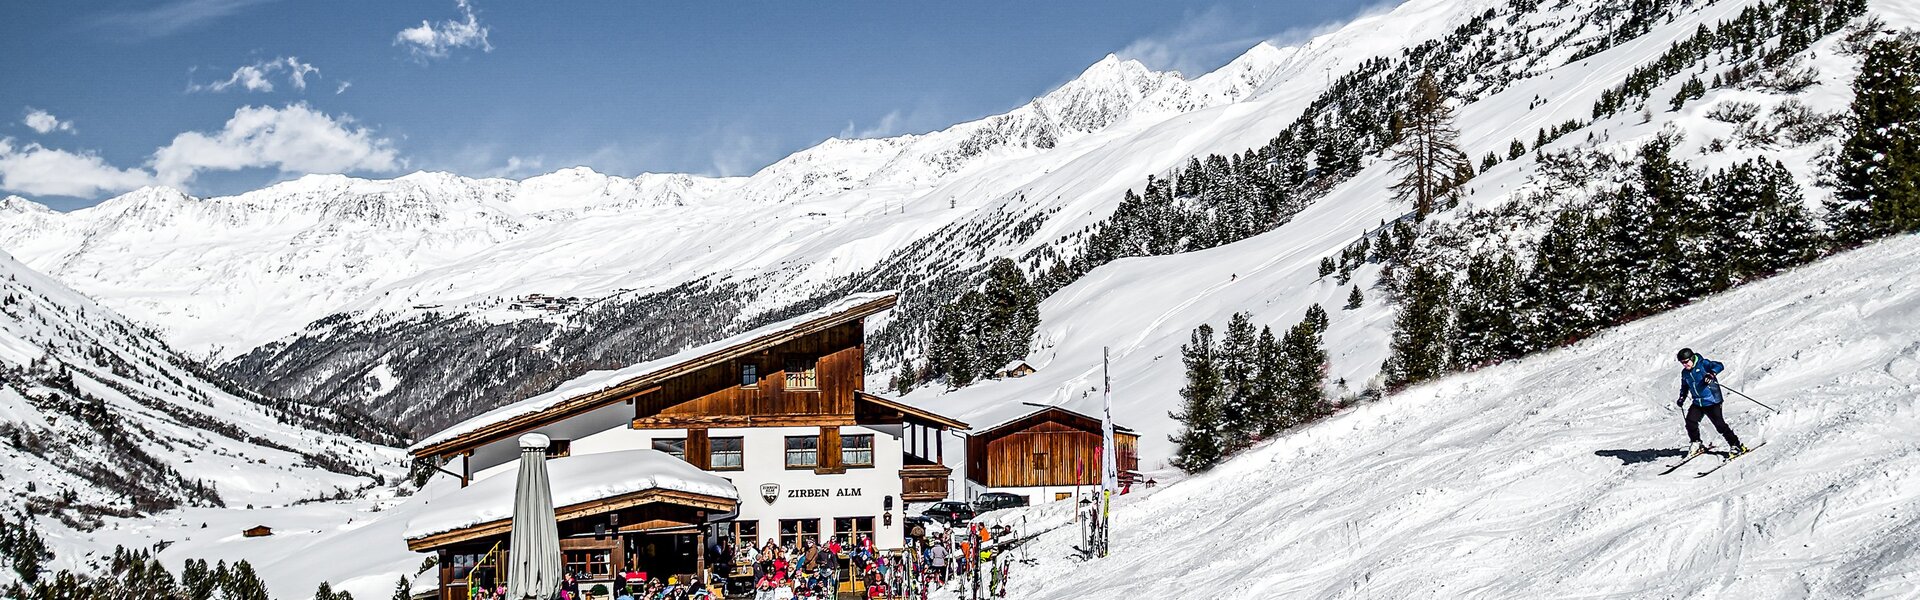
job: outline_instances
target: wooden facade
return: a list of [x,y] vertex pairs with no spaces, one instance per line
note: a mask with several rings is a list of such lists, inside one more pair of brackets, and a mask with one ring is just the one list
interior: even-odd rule
[[[1100,420],[1082,414],[1055,407],[1048,407],[1001,425],[969,436],[967,443],[968,480],[989,488],[1090,485],[1099,484],[1101,476],[1100,452],[1103,445]],[[1138,470],[1138,435],[1124,428],[1115,427],[1116,463],[1123,480]]]

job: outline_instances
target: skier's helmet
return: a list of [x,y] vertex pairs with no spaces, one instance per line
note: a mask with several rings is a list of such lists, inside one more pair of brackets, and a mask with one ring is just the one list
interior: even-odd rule
[[1677,352],[1677,360],[1684,363],[1695,358],[1696,354],[1689,348],[1683,348]]

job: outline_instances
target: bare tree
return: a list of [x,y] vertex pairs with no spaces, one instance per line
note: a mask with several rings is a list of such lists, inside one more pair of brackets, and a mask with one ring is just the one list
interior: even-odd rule
[[1413,202],[1419,218],[1423,219],[1433,208],[1435,200],[1448,194],[1474,174],[1470,160],[1457,144],[1458,133],[1453,125],[1454,109],[1448,103],[1431,71],[1424,72],[1414,87],[1399,139],[1390,150],[1395,172],[1402,176],[1392,187],[1396,200]]

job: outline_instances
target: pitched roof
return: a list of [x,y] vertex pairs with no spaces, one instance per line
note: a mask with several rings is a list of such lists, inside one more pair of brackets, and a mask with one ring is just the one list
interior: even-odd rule
[[793,318],[688,349],[669,356],[616,370],[594,371],[560,384],[554,390],[485,412],[418,441],[408,449],[414,456],[434,456],[490,442],[532,428],[547,425],[618,401],[634,393],[643,392],[671,378],[778,345],[889,309],[898,302],[894,292],[852,294],[824,307]]
[[[648,449],[589,454],[548,460],[548,473],[557,518],[562,521],[589,516],[639,502],[664,502],[707,506],[723,513],[738,501],[738,493],[732,482],[665,453]],[[510,528],[517,478],[516,470],[507,470],[439,497],[423,501],[423,510],[408,521],[404,534],[410,545],[423,548],[443,545],[452,537],[466,538],[486,535]]]
[[[1061,413],[1068,417],[1082,420],[1092,423],[1096,432],[1099,426],[1100,418],[1075,411],[1056,405],[1028,405],[1037,407],[1035,409],[981,428],[969,435],[976,437],[990,436],[1005,428],[1032,420],[1046,413],[1053,412]],[[1138,435],[1132,429],[1116,424],[1114,428],[1116,434]]]

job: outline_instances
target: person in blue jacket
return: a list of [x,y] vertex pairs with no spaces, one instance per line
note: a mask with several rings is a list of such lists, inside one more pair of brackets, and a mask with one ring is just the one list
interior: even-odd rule
[[[1729,445],[1729,457],[1737,456],[1746,452],[1746,448],[1727,424],[1722,413],[1723,396],[1715,375],[1725,369],[1723,364],[1698,355],[1687,347],[1678,351],[1677,358],[1682,366],[1680,391],[1676,406],[1687,405],[1685,428],[1691,443],[1688,457],[1703,453],[1705,448],[1701,441],[1699,430],[1699,422],[1703,416],[1709,419],[1716,429]],[[1690,406],[1686,404],[1690,397],[1693,401]]]

